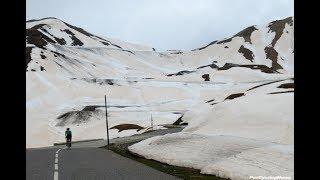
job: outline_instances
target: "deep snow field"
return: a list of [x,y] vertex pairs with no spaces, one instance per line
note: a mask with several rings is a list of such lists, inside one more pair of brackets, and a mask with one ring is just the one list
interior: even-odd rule
[[[166,124],[172,124],[180,118],[187,126],[182,132],[154,137],[130,146],[129,150],[147,158],[174,165],[200,169],[202,173],[235,179],[246,179],[250,176],[289,176],[293,179],[294,82],[293,17],[275,21],[265,25],[251,26],[229,38],[213,42],[206,46],[189,51],[174,51],[158,52],[154,48],[96,36],[76,27],[54,18],[28,21],[26,25],[26,81],[27,87],[26,96],[27,123],[26,136],[27,148],[50,146],[54,143],[64,141],[64,131],[69,126],[73,132],[73,140],[106,138],[104,95],[107,95],[108,116],[111,138],[122,137],[144,132],[150,129],[152,116],[154,129],[161,128]],[[116,129],[125,126],[129,129]]]

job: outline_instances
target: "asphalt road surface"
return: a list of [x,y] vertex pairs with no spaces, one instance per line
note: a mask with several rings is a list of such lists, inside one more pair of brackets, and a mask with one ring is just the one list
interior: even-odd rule
[[[90,142],[84,142],[74,143],[71,149],[66,149],[66,146],[62,145],[44,148],[28,149],[26,151],[26,179],[29,180],[108,180],[123,180],[127,179],[134,180],[153,179],[151,180],[163,179],[168,180],[173,179],[177,179],[176,177],[166,174],[140,163],[124,157],[104,148],[98,148],[107,144],[103,139]],[[115,143],[118,141],[126,141],[129,139],[145,139],[153,136],[175,132],[181,131],[181,128],[176,128],[167,130],[155,131],[150,133],[123,138],[115,139],[110,142]]]

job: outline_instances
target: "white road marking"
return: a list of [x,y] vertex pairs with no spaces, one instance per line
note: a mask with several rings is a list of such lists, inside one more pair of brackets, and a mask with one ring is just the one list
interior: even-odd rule
[[58,174],[59,176],[58,169],[58,160],[59,154],[57,154],[61,151],[59,150],[63,150],[67,148],[68,147],[64,147],[64,148],[61,149],[61,148],[56,151],[55,156],[55,161],[54,168],[55,166],[54,175],[54,180],[58,180]]
[[58,172],[56,170],[54,173],[54,180],[58,180]]
[[[54,168],[55,166],[54,173],[54,180],[58,180],[58,174],[59,176],[58,169],[58,156],[59,158],[58,154],[60,150],[63,150],[61,149],[58,149],[55,154],[55,161]],[[66,148],[62,148],[64,149]]]

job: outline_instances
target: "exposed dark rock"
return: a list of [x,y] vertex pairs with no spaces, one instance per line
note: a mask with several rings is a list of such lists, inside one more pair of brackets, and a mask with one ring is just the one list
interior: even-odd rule
[[247,65],[242,65],[230,63],[226,63],[223,67],[218,68],[218,70],[227,70],[234,67],[242,67],[249,68],[254,70],[256,69],[262,71],[260,72],[269,73],[276,73],[275,71],[265,65],[257,65],[253,64]]
[[219,67],[215,64],[214,63],[207,65],[198,67],[197,69],[199,69],[207,67],[211,67],[213,69],[218,69]]
[[39,24],[32,27],[33,28],[26,29],[26,36],[27,42],[36,46],[40,48],[44,48],[48,43],[57,43],[39,31],[38,30],[45,24]]
[[25,22],[32,22],[44,20],[49,19],[58,19],[54,17],[45,17],[47,18],[36,19],[32,19]]
[[32,47],[26,47],[26,55],[25,53],[26,57],[25,56],[26,60],[26,69],[28,64],[32,59],[31,58]]
[[215,101],[215,99],[211,99],[213,100],[209,100],[204,103],[209,103]]
[[36,70],[35,69],[31,69],[31,71],[35,72]]
[[205,81],[210,81],[210,79],[209,74],[206,74],[202,75],[202,77],[204,80]]
[[253,31],[258,30],[254,27],[256,26],[251,26],[241,31],[234,36],[234,37],[238,36],[239,37],[243,37],[245,41],[246,42],[250,42],[248,43],[252,44],[251,39],[251,33],[252,35]]
[[244,57],[252,62],[253,62],[254,56],[251,50],[250,50],[246,48],[242,45],[241,45],[238,51],[239,53],[243,54]]
[[[68,26],[68,27],[73,29],[89,37],[96,37],[98,37],[94,35],[86,31],[81,28],[74,26],[71,25],[65,22],[63,22],[64,24]],[[104,40],[104,39],[99,37],[97,38]]]
[[189,74],[194,72],[196,71],[191,71],[183,70],[185,71],[179,71],[178,73],[170,74],[166,75],[169,76],[174,76],[172,75],[176,76],[180,75]]
[[278,88],[282,88],[287,89],[294,88],[294,83],[286,83],[284,84],[280,84],[282,85],[278,86]]
[[45,71],[45,68],[42,66],[40,66],[40,70],[43,71]]
[[195,49],[194,49],[190,51],[200,50],[204,49],[211,45],[215,44],[217,41],[214,41],[212,42],[207,45],[206,46]]
[[65,55],[58,52],[52,51],[51,50],[52,54],[53,52],[55,57],[60,56],[64,58],[66,58],[66,56]]
[[41,54],[40,55],[41,59],[45,59],[47,57],[45,55]]
[[170,54],[182,54],[184,52],[180,51],[176,51],[178,52],[170,52]]
[[72,44],[70,45],[77,46],[82,46],[83,44],[83,42],[82,42],[76,37],[74,33],[67,29],[63,30],[61,31],[63,31],[70,35],[72,40],[73,40]]
[[264,50],[266,54],[266,58],[271,60],[272,61],[272,65],[271,69],[275,71],[280,70],[278,69],[283,69],[283,68],[280,64],[279,65],[277,61],[278,57],[278,53],[273,47],[269,46],[266,46]]
[[70,111],[63,114],[57,117],[58,120],[61,120],[55,125],[58,126],[64,126],[68,124],[68,123],[75,124],[79,124],[88,122],[91,118],[91,117],[96,116],[101,113],[102,113],[102,111],[95,108],[99,107],[101,106],[85,106],[82,110]]
[[117,129],[119,133],[120,132],[126,130],[136,129],[137,131],[137,132],[144,128],[138,125],[134,124],[121,124],[114,126],[109,129]]
[[[121,49],[123,48],[106,40],[98,36],[92,34],[86,31],[81,28],[74,26],[71,25],[63,21],[59,20],[60,21],[64,23],[64,24],[70,28],[71,28],[87,36],[92,38],[93,37],[97,38],[105,42],[107,42],[112,45]],[[81,41],[74,36],[72,36],[73,38],[73,45],[77,45],[81,46],[84,44]],[[44,18],[36,20],[30,20],[26,22],[32,22],[39,21],[47,19],[59,19],[52,17],[48,18]],[[43,35],[46,41],[52,43],[56,43],[51,39],[49,38],[44,35]],[[42,47],[46,45],[45,42],[40,42],[37,47]],[[40,24],[33,27],[31,28],[36,29],[38,28],[38,26],[42,26],[46,24]],[[42,34],[39,32],[27,32],[27,36],[32,33],[32,34],[38,33]],[[30,42],[32,41],[28,41],[29,43],[33,44],[35,44]],[[35,39],[38,40],[39,38]],[[37,35],[39,34],[35,34]]]
[[128,52],[134,55],[136,54],[129,50],[122,49],[122,51]]
[[227,46],[223,47],[226,48],[230,48]]
[[268,94],[275,94],[288,93],[293,93],[295,91],[293,90],[288,90],[290,91],[286,91],[276,92],[272,92]]
[[63,45],[67,44],[66,43],[66,42],[63,38],[59,38],[54,36],[47,31],[47,30],[42,27],[40,29],[46,33],[52,36],[58,44]]
[[179,117],[173,124],[174,125],[181,125],[182,121],[183,123],[182,119],[183,115]]
[[245,42],[250,42],[248,43],[252,44],[251,39],[251,35],[253,31],[258,30],[254,27],[256,26],[251,26],[239,32],[235,35],[230,38],[217,42],[217,44],[223,44],[229,42],[235,37],[240,37],[244,38]]
[[81,110],[84,111],[95,111],[97,107],[101,107],[102,106],[94,105],[88,105],[90,106],[86,106]]
[[225,100],[230,99],[230,100],[246,95],[243,93],[235,93],[237,94],[232,94],[225,98]]
[[287,24],[291,26],[293,25],[293,21],[292,17],[289,17],[281,20],[277,20],[270,23],[269,22],[268,28],[269,26],[269,31],[267,32],[275,32],[275,36],[271,44],[272,44],[273,48],[274,47],[276,43],[283,33],[284,27],[285,29],[285,24]]
[[229,38],[228,38],[224,40],[217,42],[217,44],[222,44],[232,41],[233,37]]
[[110,43],[102,41],[99,41],[103,44],[109,46],[110,44]]
[[276,80],[278,81],[274,81],[262,84],[255,86],[247,90],[248,91],[261,87],[267,85],[272,84],[278,82],[283,81],[285,80]]
[[73,113],[73,112],[77,112],[75,111],[72,111],[65,113],[57,117],[57,119],[62,119],[70,117]]
[[106,83],[110,85],[114,85],[114,82],[110,79],[106,79],[105,82]]

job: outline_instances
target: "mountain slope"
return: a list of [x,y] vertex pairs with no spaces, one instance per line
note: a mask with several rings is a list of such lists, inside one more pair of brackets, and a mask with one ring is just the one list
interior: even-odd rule
[[[27,21],[26,26],[26,110],[27,122],[26,143],[27,148],[47,146],[60,141],[64,141],[64,129],[70,127],[76,140],[106,137],[104,99],[104,95],[107,95],[110,137],[113,138],[140,133],[153,129],[165,128],[165,124],[184,123],[189,124],[182,132],[148,139],[130,147],[131,151],[146,157],[170,164],[200,169],[202,173],[212,174],[233,179],[247,179],[249,175],[284,175],[293,176],[293,103],[294,81],[294,39],[293,18],[289,17],[260,26],[251,26],[228,38],[210,43],[203,47],[189,51],[174,50],[158,53],[154,48],[98,36],[55,18],[49,18]],[[118,131],[117,127],[126,127]],[[151,128],[151,117],[154,124]]]
[[[230,95],[257,85],[274,81],[293,78],[294,57],[293,46],[293,18],[289,18],[275,21],[263,26],[250,26],[232,37],[211,43],[207,46],[189,51],[175,51],[157,52],[154,48],[113,39],[96,36],[80,28],[71,25],[55,18],[49,18],[27,21],[26,26],[26,71],[27,95],[26,99],[27,119],[27,147],[36,147],[50,145],[55,142],[64,140],[63,136],[64,130],[67,126],[74,130],[76,140],[105,137],[103,98],[106,93],[110,110],[110,127],[122,124],[135,124],[147,129],[150,125],[150,119],[151,113],[156,125],[173,123],[186,112],[189,112],[214,99],[211,104],[218,103]],[[118,132],[112,128],[111,137],[124,136],[142,132],[144,131],[129,130]]]

